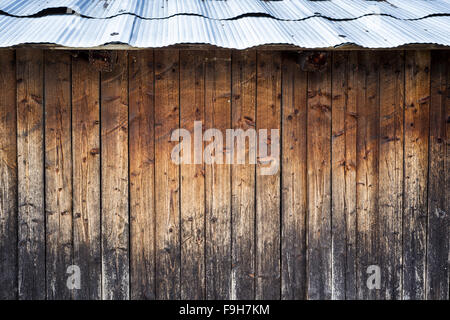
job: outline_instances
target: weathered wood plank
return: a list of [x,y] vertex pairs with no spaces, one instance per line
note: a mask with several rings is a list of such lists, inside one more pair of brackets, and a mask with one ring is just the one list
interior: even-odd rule
[[1,183],[0,190],[0,300],[11,300],[17,298],[17,206],[17,132],[16,109],[16,70],[15,53],[12,49],[7,51],[0,51],[0,86],[1,90],[0,99],[0,179]]
[[358,56],[357,117],[357,168],[356,172],[357,192],[356,196],[357,202],[357,255],[358,271],[357,275],[358,291],[358,299],[380,299],[380,290],[369,288],[367,284],[369,267],[373,265],[380,267],[379,248],[378,189],[379,129],[380,125],[379,120],[379,56],[372,52],[360,52]]
[[155,233],[155,216],[154,203],[155,199],[154,174],[154,77],[153,50],[130,52],[129,61],[129,121],[130,199],[130,295],[131,299],[155,299],[155,253],[154,249]]
[[[226,162],[227,153],[225,142],[222,146],[218,146],[213,155],[213,163],[209,164],[205,161],[206,213],[206,299],[229,299],[231,290],[231,169],[229,165],[221,164]],[[225,141],[225,130],[231,128],[231,51],[216,50],[218,51],[209,51],[207,56],[205,86],[205,125],[207,129],[213,128],[220,130]],[[209,145],[211,140],[205,141],[205,148]]]
[[[250,140],[246,137],[245,154],[245,164],[234,165],[231,169],[232,181],[232,200],[231,205],[232,227],[232,268],[231,299],[254,299],[255,295],[255,192],[255,155],[250,161]],[[236,130],[240,129],[247,133],[249,129],[255,130],[256,113],[256,51],[234,51],[232,57],[232,128]],[[236,163],[239,150],[236,149],[234,163]],[[234,148],[238,148],[238,141],[233,142]]]
[[204,123],[205,105],[205,65],[206,51],[180,51],[180,110],[181,128],[188,130],[191,136],[191,150],[185,150],[191,154],[191,164],[181,164],[181,248],[181,299],[188,299],[201,300],[205,298],[205,175],[204,166],[201,160],[203,151],[202,144],[202,126],[197,129],[200,141],[195,141],[194,124],[195,120]]
[[[446,125],[446,143],[445,164],[444,162],[446,175],[445,184],[445,193],[444,197],[446,200],[446,209],[447,217],[450,213],[450,176],[449,172],[450,168],[450,146],[449,148],[450,142],[449,143],[450,135],[450,119],[449,121],[450,115],[450,61],[447,60],[447,76],[446,99],[446,113],[445,117]],[[447,278],[448,286],[449,290],[447,298],[450,296],[450,268],[447,264]],[[447,59],[449,56],[450,51],[447,51]],[[447,253],[450,255],[450,249]],[[450,246],[450,239],[449,241],[449,248]],[[446,260],[449,261],[450,257]]]
[[[268,156],[264,160],[259,152],[256,176],[256,264],[257,271],[256,278],[256,299],[280,299],[281,288],[280,249],[281,245],[280,220],[280,142],[272,134],[272,129],[281,129],[281,54],[277,52],[261,52],[257,53],[257,92],[256,125],[258,133],[262,129],[267,129],[267,144]],[[263,168],[268,169],[270,165],[275,169],[263,176]],[[272,153],[272,144],[277,149],[278,157]],[[261,145],[261,136],[259,136],[259,145]]]
[[337,52],[333,54],[332,85],[332,135],[331,139],[332,157],[332,250],[332,298],[338,300],[355,299],[356,295],[356,179],[356,107],[355,94],[357,90],[354,71],[357,67],[354,54],[347,52]]
[[18,239],[19,243],[18,260],[18,281],[19,299],[45,299],[45,223],[44,200],[44,130],[43,83],[44,77],[43,50],[21,50],[16,51],[17,91],[17,148],[18,170]]
[[358,79],[357,75],[358,67],[358,56],[356,52],[349,52],[348,69],[348,96],[345,122],[346,130],[346,145],[345,150],[346,164],[345,168],[346,180],[345,201],[349,219],[347,229],[348,236],[347,244],[348,248],[347,261],[346,288],[346,299],[356,299],[357,295],[357,261],[356,257],[357,241],[356,237],[357,229],[357,205],[356,201],[357,189],[356,171],[357,157],[357,120],[358,116],[357,103]]
[[403,125],[404,87],[404,52],[379,52],[380,60],[380,100],[379,165],[379,214],[379,246],[381,277],[381,286],[380,299],[401,299],[402,227],[403,172]]
[[291,300],[306,299],[306,212],[307,208],[306,195],[307,186],[306,182],[307,168],[306,164],[307,104],[307,73],[303,71],[298,63],[299,54],[291,53],[284,53],[282,64],[282,141],[281,154],[282,158],[281,169],[282,210],[281,265],[281,298]]
[[[450,213],[450,176],[449,172],[450,168],[450,149],[449,145],[450,145],[449,141],[450,137],[450,120],[449,122],[450,114],[450,61],[447,60],[447,77],[446,100],[446,142],[445,167],[446,173],[445,188],[446,191],[444,196],[446,200],[446,211],[448,216]],[[447,272],[449,292],[450,297],[450,267],[447,265]],[[450,246],[450,239],[449,241],[449,248]],[[450,256],[450,249],[448,253]],[[447,261],[450,260],[450,257],[449,257]],[[449,54],[448,50],[446,54]]]
[[171,142],[171,132],[179,127],[179,50],[155,50],[155,57],[155,187],[155,202],[156,224],[155,242],[156,258],[156,299],[180,299],[180,222],[179,189],[179,167],[171,161],[171,152],[178,142]]
[[[447,51],[347,52],[333,53],[325,73],[303,72],[298,64],[298,53],[242,51],[191,51],[161,50],[120,54],[114,72],[101,74],[88,62],[87,53],[80,52],[72,60],[72,80],[69,53],[26,50],[10,51],[0,51],[0,299],[117,299],[121,298],[146,299],[304,299],[449,299],[448,241],[449,183],[448,172],[449,100],[449,60]],[[231,129],[281,129],[281,171],[265,177],[259,173],[269,159],[260,159],[256,168],[249,163],[250,147],[245,146],[246,164],[227,165],[226,130]],[[173,129],[187,128],[194,143],[194,121],[204,121],[203,130],[216,127],[223,135],[223,144],[215,153],[216,160],[222,155],[224,164],[174,164],[170,156],[177,141],[170,141]],[[66,285],[69,264],[81,267],[81,289],[69,290]],[[381,267],[381,290],[367,288],[369,265]],[[99,105],[102,96],[101,122]]]
[[47,299],[70,299],[73,292],[66,287],[67,276],[67,268],[72,265],[72,156],[71,133],[71,55],[65,52],[47,51],[45,55],[45,200],[46,222],[46,265]]
[[327,69],[323,72],[309,72],[308,77],[307,144],[307,197],[308,201],[307,222],[307,271],[308,275],[307,284],[307,299],[331,299],[332,246],[331,241],[331,177],[330,173],[331,167],[331,57],[327,57]]
[[430,81],[430,51],[406,51],[405,80],[405,104],[404,179],[404,202],[403,227],[403,299],[425,299],[425,279],[427,212],[428,145],[429,127]]
[[73,179],[73,263],[80,268],[81,276],[81,288],[74,291],[74,299],[84,300],[89,299],[101,299],[101,225],[100,204],[101,200],[100,188],[100,112],[99,108],[100,90],[100,73],[89,64],[87,57],[80,54],[72,59],[72,99],[72,135]]
[[102,233],[102,299],[129,299],[129,218],[128,197],[129,193],[128,182],[128,59],[128,52],[117,52],[117,59],[112,72],[102,72],[101,77],[101,176],[102,209],[101,213]]
[[449,166],[449,161],[448,147],[449,143],[450,89],[450,56],[448,51],[437,51],[431,53],[431,96],[430,109],[429,172],[427,250],[426,299],[433,300],[449,300],[449,286],[448,265],[450,249],[449,244],[450,203]]

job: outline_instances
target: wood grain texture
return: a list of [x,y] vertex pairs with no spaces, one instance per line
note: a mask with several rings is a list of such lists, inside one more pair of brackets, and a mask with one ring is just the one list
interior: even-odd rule
[[[250,143],[248,140],[245,147],[245,164],[235,165],[231,167],[232,183],[231,189],[232,195],[231,205],[232,227],[232,268],[231,299],[254,299],[255,295],[255,183],[255,158],[252,165],[250,158]],[[256,50],[241,52],[233,52],[232,57],[232,128],[236,130],[240,129],[246,132],[250,129],[255,129],[256,113]],[[237,142],[233,142],[233,146],[237,147]]]
[[322,72],[308,72],[308,79],[307,140],[307,197],[308,201],[307,220],[307,289],[307,298],[312,300],[321,299],[331,299],[332,246],[331,241],[331,117],[331,55],[327,59],[327,69]]
[[449,155],[450,111],[450,56],[448,51],[431,52],[431,94],[430,109],[429,172],[427,244],[426,300],[449,300],[449,268],[448,264],[450,251],[449,245],[450,201]]
[[[445,116],[446,128],[446,144],[445,163],[444,161],[446,175],[445,182],[445,187],[446,193],[443,195],[446,200],[446,207],[447,217],[450,210],[450,198],[449,194],[450,186],[450,176],[449,172],[450,164],[450,150],[449,145],[450,145],[449,141],[450,137],[450,119],[449,121],[450,115],[450,62],[448,59],[448,50],[447,53],[447,76],[446,99],[446,112]],[[447,263],[447,281],[449,289],[447,299],[449,298],[450,294],[450,268]],[[447,236],[449,236],[448,231],[450,227],[447,223]],[[449,246],[450,248],[450,240],[448,240]],[[448,255],[450,255],[450,250],[448,250]],[[449,258],[446,260],[449,261]]]
[[[445,163],[446,173],[445,186],[446,194],[444,195],[446,200],[447,216],[450,211],[450,198],[449,194],[450,186],[450,176],[449,172],[450,164],[450,150],[449,146],[450,132],[450,119],[449,121],[450,115],[450,61],[446,60],[448,61],[447,68],[447,77],[446,100],[446,130],[446,146]],[[450,297],[450,268],[447,264],[447,280],[449,289],[448,293]],[[449,248],[450,246],[450,239],[449,241]],[[448,253],[450,256],[450,249]],[[450,226],[447,227],[450,228]],[[448,237],[448,232],[447,235]]]
[[102,239],[102,299],[129,299],[129,215],[128,198],[129,194],[128,167],[128,52],[118,52],[113,71],[109,72],[102,72],[101,79],[101,176],[102,209],[101,213]]
[[[449,300],[449,162],[450,64],[448,51],[350,51],[328,52],[327,66],[323,72],[305,71],[301,64],[307,52],[207,50],[147,50],[113,52],[113,72],[99,72],[88,51],[67,52],[22,49],[0,50],[0,299],[287,299],[416,299]],[[203,163],[190,149],[192,164],[172,162],[171,156],[178,141],[171,141],[172,131],[181,128],[190,133],[194,144],[194,121],[203,121],[202,134],[213,128],[223,141],[212,154],[217,163]],[[261,175],[270,160],[272,137],[268,141],[269,156],[253,159],[248,137],[227,144],[228,129],[280,129],[280,167],[271,175]],[[81,288],[73,291],[67,288],[70,264],[81,268]],[[368,289],[368,266],[380,266],[381,289]],[[206,139],[196,153],[211,152],[211,140]],[[244,146],[245,163],[238,163],[239,146]]]
[[379,60],[379,56],[369,52],[361,52],[358,56],[358,84],[357,107],[357,135],[356,162],[357,166],[356,177],[357,186],[356,190],[357,208],[357,259],[358,265],[357,279],[358,299],[380,299],[380,290],[370,289],[367,285],[368,275],[368,268],[373,265],[380,266],[379,245],[378,188],[379,132]]
[[338,300],[355,299],[356,295],[356,109],[354,71],[357,67],[354,54],[347,52],[333,53],[332,78],[332,134],[331,138],[332,158],[332,242],[333,249],[332,264],[332,298]]
[[404,52],[381,52],[380,57],[379,82],[380,86],[379,147],[379,167],[378,171],[379,187],[379,226],[379,246],[381,274],[381,286],[380,299],[401,299],[402,243],[402,211],[403,189],[403,125],[404,119],[403,115],[404,97]]
[[74,291],[74,299],[84,300],[89,299],[101,299],[101,278],[102,274],[101,257],[101,219],[100,204],[101,200],[100,167],[100,73],[90,65],[87,59],[87,55],[79,55],[72,59],[72,143],[73,169],[73,263],[80,268],[81,276],[81,288]]
[[154,145],[154,71],[153,50],[129,52],[129,144],[130,214],[130,299],[155,299],[155,221],[154,156],[155,152]]
[[[231,169],[229,165],[220,164],[216,162],[221,157],[225,163],[227,152],[224,143],[222,151],[217,147],[213,164],[205,164],[206,212],[206,286],[206,299],[229,299],[231,290]],[[225,131],[231,127],[231,52],[223,50],[208,51],[206,66],[205,89],[205,128],[214,128],[220,130],[225,139]],[[205,142],[206,147],[211,142]]]
[[[260,51],[257,55],[257,93],[256,124],[257,132],[262,129],[267,129],[267,137],[268,161],[258,154],[258,159],[256,175],[256,268],[256,299],[280,299],[280,277],[281,273],[280,258],[281,237],[280,230],[280,208],[281,204],[280,185],[280,158],[272,158],[272,143],[277,143],[276,148],[280,148],[279,141],[272,140],[272,129],[281,129],[281,54],[277,52],[264,52]],[[274,164],[274,160],[277,164],[276,171],[269,175],[262,175],[262,168]],[[261,135],[258,142],[261,143]]]
[[7,51],[0,51],[0,119],[0,179],[1,183],[0,192],[0,300],[12,300],[17,298],[17,198],[17,131],[16,108],[16,70],[15,53],[12,49]]
[[72,162],[71,127],[71,58],[70,53],[46,51],[45,56],[45,200],[46,222],[46,265],[47,299],[54,299],[63,300],[71,299],[73,293],[66,286],[67,275],[65,270],[72,265]]
[[[201,135],[198,142],[199,146],[195,147],[194,126],[194,121],[200,121],[204,124],[205,108],[205,67],[206,51],[180,51],[180,127],[189,131],[191,138],[191,150],[185,150],[191,154],[191,164],[181,164],[180,168],[181,180],[181,293],[181,299],[192,299],[201,300],[205,298],[205,172],[204,165],[197,154],[203,154]],[[199,134],[204,132],[200,127]]]
[[306,199],[307,181],[306,151],[307,135],[307,73],[303,71],[298,63],[299,54],[284,53],[282,63],[282,120],[281,175],[282,205],[281,266],[281,298],[288,300],[306,299],[306,217],[307,203]]
[[156,224],[155,242],[156,258],[156,299],[180,299],[180,224],[179,167],[170,160],[171,152],[178,142],[171,142],[171,132],[179,127],[179,50],[155,50],[155,172],[155,202]]
[[356,299],[357,295],[357,264],[356,257],[357,241],[356,237],[357,227],[357,183],[356,179],[357,149],[357,120],[358,116],[357,103],[358,92],[359,88],[357,83],[358,57],[357,52],[349,52],[348,63],[348,96],[345,123],[346,128],[345,135],[346,144],[345,151],[346,164],[345,171],[346,186],[345,193],[346,209],[348,213],[348,222],[347,229],[348,236],[347,241],[348,253],[347,257],[346,292],[346,299]]
[[403,299],[425,299],[426,236],[428,211],[427,202],[428,152],[430,95],[430,51],[406,51],[405,80],[405,107],[404,176],[404,193],[403,232],[403,255],[404,259],[403,278]]
[[16,51],[17,107],[17,148],[18,170],[18,269],[18,288],[19,299],[45,299],[46,295],[45,284],[45,240],[44,181],[44,108],[43,104],[44,86],[43,50],[23,50]]

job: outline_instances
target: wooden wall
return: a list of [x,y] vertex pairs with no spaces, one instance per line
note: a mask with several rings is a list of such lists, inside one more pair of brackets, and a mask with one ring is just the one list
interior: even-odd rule
[[[449,225],[450,203],[449,147],[450,124],[450,56],[448,51],[355,51],[330,53],[325,72],[303,72],[296,52],[151,50],[118,52],[113,72],[97,71],[83,54],[74,55],[66,51],[0,50],[0,299],[445,299],[449,299]],[[258,165],[232,165],[207,164],[175,165],[170,159],[172,130],[181,127],[193,131],[194,120],[203,121],[205,128],[281,128],[281,169],[271,177],[257,174]],[[69,290],[66,285],[69,265],[79,265],[81,272],[81,289]],[[381,267],[381,289],[369,290],[366,284],[370,264]]]

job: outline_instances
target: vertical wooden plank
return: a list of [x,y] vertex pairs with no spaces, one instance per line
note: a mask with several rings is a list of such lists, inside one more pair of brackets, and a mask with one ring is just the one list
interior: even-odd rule
[[[206,205],[206,299],[229,299],[231,287],[231,177],[230,165],[215,163],[205,165]],[[206,96],[205,101],[205,124],[207,129],[218,129],[225,139],[225,131],[231,127],[231,51],[208,51],[206,67],[205,92]],[[216,150],[215,161],[222,157],[225,164],[226,152],[224,143],[223,150]],[[205,146],[210,144],[206,142]]]
[[403,299],[425,299],[425,279],[427,204],[428,151],[429,121],[430,87],[430,51],[406,51],[405,82],[405,143],[404,181],[403,246],[404,263],[403,274]]
[[3,51],[0,51],[0,127],[0,179],[1,183],[0,190],[0,300],[13,299],[17,299],[17,133],[16,110],[16,77],[15,54],[13,50]]
[[19,299],[45,299],[45,223],[44,200],[44,142],[43,85],[43,50],[20,49],[16,51],[17,91],[17,139],[18,173],[18,226],[19,230],[18,277]]
[[281,150],[282,158],[281,171],[282,209],[282,254],[281,273],[282,299],[295,300],[306,298],[306,212],[307,208],[306,195],[307,186],[306,181],[306,167],[307,101],[307,73],[301,70],[298,54],[284,53],[282,64],[282,145]]
[[307,197],[308,201],[307,222],[307,269],[308,277],[307,282],[308,290],[307,295],[308,299],[331,299],[331,256],[332,252],[331,243],[331,178],[330,174],[331,166],[331,56],[328,56],[327,69],[323,72],[309,72],[308,77],[307,146]]
[[72,145],[73,167],[73,263],[80,268],[81,276],[81,288],[74,291],[74,299],[86,300],[91,299],[101,299],[101,251],[100,182],[100,112],[99,108],[100,78],[100,73],[89,63],[87,54],[80,54],[72,59]]
[[[254,299],[255,295],[255,200],[255,165],[250,163],[250,142],[246,142],[245,151],[245,164],[233,165],[231,169],[232,181],[232,200],[231,205],[232,227],[232,268],[231,299]],[[255,129],[256,113],[256,51],[233,51],[232,57],[232,128],[236,130],[240,129],[245,131]],[[233,146],[237,147],[237,143],[233,142]]]
[[[206,51],[180,51],[180,127],[189,131],[191,135],[191,143],[192,149],[188,151],[191,155],[191,164],[181,164],[180,168],[181,174],[181,288],[181,299],[201,300],[205,298],[205,180],[205,171],[202,162],[195,159],[196,153],[203,153],[202,140],[196,142],[201,144],[194,153],[194,121],[204,122],[205,104],[205,65]],[[199,135],[204,131],[200,126]]]
[[357,126],[357,169],[356,173],[357,189],[357,227],[358,299],[379,299],[381,290],[367,287],[367,283],[369,266],[374,265],[380,267],[379,251],[378,186],[379,132],[379,65],[378,55],[374,52],[360,52],[358,56],[358,67]]
[[379,182],[379,227],[381,282],[380,298],[391,299],[401,299],[402,227],[403,170],[403,116],[404,94],[404,52],[379,52],[380,60],[380,103]]
[[332,138],[331,142],[332,154],[332,270],[332,298],[337,300],[350,299],[355,299],[356,279],[356,163],[356,110],[355,91],[359,89],[354,82],[355,54],[347,52],[334,52],[333,57],[332,84]]
[[[450,75],[450,61],[447,60],[447,76],[446,99],[446,113],[445,117],[446,121],[446,144],[445,163],[444,161],[446,175],[445,182],[445,189],[446,191],[444,195],[446,201],[445,205],[447,216],[449,215],[450,209],[450,176],[449,172],[450,164],[450,150],[449,146],[450,132]],[[447,265],[447,278],[448,286],[449,290],[447,298],[449,298],[450,294],[450,267]],[[449,51],[447,51],[447,58],[449,57]],[[448,254],[450,255],[450,250],[448,250]],[[450,246],[450,238],[448,241]],[[450,257],[449,257],[447,261],[450,260]],[[446,236],[449,236],[448,232]]]
[[346,137],[346,108],[348,92],[347,77],[347,72],[348,54],[344,52],[333,52],[332,64],[332,134],[331,147],[332,157],[332,204],[331,208],[332,212],[332,298],[336,300],[344,300],[346,296],[347,257],[349,248],[347,240],[349,236],[348,231],[350,214],[347,210],[346,195]]
[[448,51],[432,51],[431,56],[431,91],[430,114],[429,182],[428,201],[428,218],[426,292],[426,299],[433,300],[449,300],[449,295],[448,261],[449,257],[449,221],[450,208],[449,161],[448,146],[449,142],[450,92],[450,56]]
[[357,160],[357,120],[358,116],[357,103],[358,79],[357,75],[358,69],[358,57],[357,52],[350,52],[348,59],[348,83],[347,94],[348,94],[345,118],[345,175],[346,182],[345,189],[345,198],[346,212],[348,213],[347,232],[347,259],[346,290],[346,299],[352,300],[357,298],[357,261],[356,257],[357,241],[357,204],[356,200],[357,192],[356,168]]
[[127,52],[118,52],[113,72],[102,72],[101,77],[101,176],[102,209],[101,213],[102,233],[102,299],[129,299],[129,243],[128,172],[128,58]]
[[130,192],[130,295],[131,299],[155,299],[155,259],[154,244],[155,238],[154,179],[154,73],[153,54],[152,50],[130,52],[129,61],[129,126]]
[[[280,176],[279,159],[275,159],[278,163],[278,170],[271,175],[261,175],[261,168],[268,166],[265,159],[258,159],[256,178],[256,266],[257,270],[256,279],[256,299],[280,299],[281,286],[280,251]],[[281,129],[281,54],[277,52],[257,52],[257,96],[256,121],[257,131],[267,129],[267,147],[269,156],[273,156],[270,152],[272,143],[271,129]]]
[[179,167],[171,161],[171,152],[178,142],[171,142],[171,132],[179,127],[179,50],[155,50],[155,191],[156,231],[155,235],[156,265],[156,299],[180,299],[180,218],[179,195]]
[[72,156],[71,133],[71,55],[64,52],[48,51],[45,54],[45,177],[46,235],[46,265],[47,299],[68,299],[72,298],[71,291],[66,287],[67,269],[72,263]]

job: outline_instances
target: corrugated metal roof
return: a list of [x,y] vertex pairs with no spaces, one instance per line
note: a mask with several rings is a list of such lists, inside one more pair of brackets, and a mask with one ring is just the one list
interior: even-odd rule
[[375,13],[387,15],[401,19],[417,19],[450,11],[450,3],[446,0],[393,0],[377,2],[364,0],[337,0],[321,1],[299,0],[270,1],[256,0],[112,0],[1,0],[0,5],[0,10],[11,15],[20,16],[29,16],[37,14],[51,8],[69,8],[83,16],[95,18],[109,18],[123,14],[132,14],[147,19],[157,19],[166,18],[177,15],[198,15],[213,19],[232,19],[246,15],[265,15],[282,20],[300,20],[315,16],[321,16],[333,19],[352,19]]
[[[367,48],[391,48],[409,44],[432,44],[450,46],[450,0],[392,0],[380,2],[357,0],[312,1],[302,0],[267,1],[257,0],[127,0],[0,0],[0,48],[24,44],[52,44],[74,48],[91,48],[109,44],[124,44],[138,48],[154,48],[180,44],[208,44],[226,48],[242,49],[266,45],[290,45],[302,48],[331,48],[347,44],[351,44]],[[81,15],[62,14],[68,7]]]

